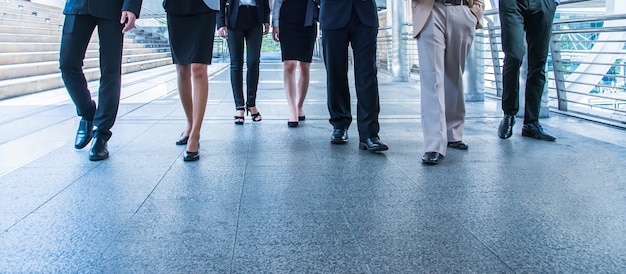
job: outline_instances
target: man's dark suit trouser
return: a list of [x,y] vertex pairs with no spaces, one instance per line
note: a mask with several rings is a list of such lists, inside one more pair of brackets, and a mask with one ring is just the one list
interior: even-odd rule
[[352,120],[348,79],[348,45],[351,44],[353,51],[355,82],[357,101],[357,123],[360,140],[378,136],[379,128],[378,118],[380,109],[377,77],[376,58],[377,28],[362,24],[353,10],[350,21],[347,26],[341,29],[322,31],[322,39],[327,76],[327,85],[328,107],[330,115],[330,123],[337,129],[348,129]]
[[[89,15],[66,15],[62,34],[60,56],[60,67],[63,80],[70,96],[76,106],[78,115],[87,120],[93,120],[95,128],[94,135],[108,140],[111,135],[110,130],[115,121],[119,106],[121,85],[121,62],[123,42],[122,24],[117,20],[97,18]],[[100,44],[99,60],[101,73],[97,109],[92,99],[82,67],[86,50],[93,32],[97,25]]]
[[544,89],[546,78],[545,68],[549,46],[551,31],[556,5],[553,0],[500,0],[499,11],[501,26],[503,51],[505,55],[503,69],[503,85],[502,108],[505,114],[516,115],[519,109],[519,79],[520,69],[526,49],[524,42],[525,37],[528,47],[528,72],[525,93],[525,105],[524,124],[538,122],[542,94]]

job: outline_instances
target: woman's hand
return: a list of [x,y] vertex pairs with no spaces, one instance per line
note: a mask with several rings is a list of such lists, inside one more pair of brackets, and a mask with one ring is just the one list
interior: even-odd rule
[[263,26],[263,35],[265,35],[269,33],[270,29],[270,24],[268,23],[264,23]]
[[220,36],[220,37],[224,38],[228,38],[228,30],[226,26],[225,26],[218,28],[218,33]]
[[274,41],[278,42],[280,41],[279,36],[279,27],[273,27],[272,31],[273,39]]

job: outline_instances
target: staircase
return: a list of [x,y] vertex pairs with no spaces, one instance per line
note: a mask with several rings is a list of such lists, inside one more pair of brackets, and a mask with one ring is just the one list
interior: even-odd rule
[[[0,0],[0,99],[8,98],[62,87],[64,86],[59,69],[59,51],[64,17],[60,8],[37,4],[20,0]],[[126,34],[124,42],[122,74],[172,64],[169,45],[166,40],[138,27]],[[96,29],[87,50],[83,69],[88,81],[98,80],[100,76],[98,54],[98,38]]]

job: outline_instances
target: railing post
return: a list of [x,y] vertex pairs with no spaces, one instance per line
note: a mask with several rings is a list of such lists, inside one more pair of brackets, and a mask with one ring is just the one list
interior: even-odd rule
[[[565,85],[565,78],[562,57],[561,58],[560,44],[557,39],[557,35],[552,34],[550,47],[552,60],[553,72],[555,80],[555,84],[558,103],[557,107],[559,110],[568,111],[567,96]],[[553,25],[553,31],[557,28]]]
[[490,49],[495,81],[496,87],[496,95],[501,98],[503,90],[502,77],[502,67],[500,61],[499,52],[500,54],[499,45],[499,41],[497,38],[496,30],[496,26],[494,22],[485,16],[485,18],[488,22],[487,27],[489,38]]
[[406,54],[407,48],[407,42],[404,35],[404,27],[406,20],[406,5],[404,0],[392,0],[392,4],[391,8],[393,13],[392,22],[392,50],[393,48],[391,63],[393,81],[400,82],[407,82],[409,78],[409,72],[408,59]]
[[465,87],[465,101],[470,102],[480,102],[484,101],[484,66],[483,53],[484,49],[483,45],[484,41],[484,35],[481,30],[477,30],[473,42],[473,44],[469,52],[466,62],[465,72],[463,76],[463,79]]

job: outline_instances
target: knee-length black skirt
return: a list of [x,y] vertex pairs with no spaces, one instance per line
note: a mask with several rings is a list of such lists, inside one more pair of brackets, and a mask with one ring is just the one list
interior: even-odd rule
[[312,26],[306,27],[302,24],[296,24],[289,22],[279,21],[279,35],[281,50],[282,61],[289,60],[295,60],[303,62],[311,62],[315,43],[317,36],[317,27],[315,24]]
[[210,12],[191,15],[181,15],[167,14],[167,23],[169,35],[169,40],[173,61],[176,64],[184,65],[194,63],[207,64],[211,64],[216,22],[216,11],[210,11]]

